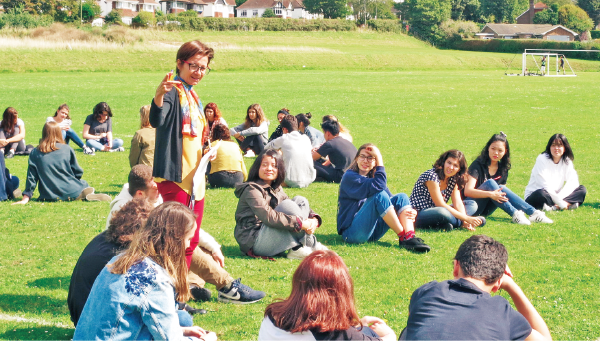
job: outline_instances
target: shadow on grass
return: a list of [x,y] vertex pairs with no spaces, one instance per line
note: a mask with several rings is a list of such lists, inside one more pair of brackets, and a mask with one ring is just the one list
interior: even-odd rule
[[47,289],[60,289],[68,291],[70,283],[70,277],[53,277],[49,278],[41,278],[27,283],[29,287],[35,287]]
[[56,316],[68,315],[69,312],[66,300],[58,299],[45,296],[35,295],[24,295],[0,294],[0,311],[9,312],[17,312],[37,314],[46,313]]
[[223,254],[226,258],[241,259],[251,259],[251,258],[243,254],[238,246],[230,245],[222,245],[221,249],[223,253]]
[[582,207],[589,207],[595,209],[600,209],[600,203],[597,202],[589,203],[584,202],[581,206]]
[[74,329],[70,328],[66,328],[51,326],[44,326],[40,327],[26,328],[21,328],[11,329],[0,335],[0,339],[5,340],[68,340],[72,339],[74,333]]

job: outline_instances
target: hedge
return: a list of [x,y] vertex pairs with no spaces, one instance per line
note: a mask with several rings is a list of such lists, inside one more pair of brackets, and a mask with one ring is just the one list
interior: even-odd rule
[[0,29],[5,27],[26,28],[36,28],[42,26],[46,27],[51,25],[54,21],[52,17],[47,15],[37,16],[39,15],[32,15],[28,13],[10,13],[0,14]]
[[594,39],[600,39],[600,30],[594,30],[590,31],[591,34],[591,38]]
[[202,31],[235,31],[239,30],[250,31],[351,31],[356,30],[356,25],[354,21],[342,19],[317,19],[313,20],[299,19],[259,18],[193,18],[177,16],[176,18],[167,16],[167,21],[177,21],[182,25],[166,25],[165,28],[170,29],[176,29]]
[[[491,39],[487,40],[479,39],[465,39],[452,42],[446,46],[450,49],[473,51],[493,52],[508,53],[523,53],[525,49],[543,49],[566,50],[600,50],[600,43],[596,42],[586,42],[584,43],[576,41],[570,42],[563,42],[543,40],[522,39]],[[562,52],[566,57],[571,58],[594,60],[600,60],[600,52]]]
[[404,28],[401,21],[397,20],[389,19],[388,20],[378,19],[376,20],[372,19],[367,21],[367,26],[373,30],[380,32],[396,32],[394,33],[404,32]]

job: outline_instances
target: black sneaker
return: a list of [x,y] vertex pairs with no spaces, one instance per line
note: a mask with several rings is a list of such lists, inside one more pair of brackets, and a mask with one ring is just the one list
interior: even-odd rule
[[197,314],[202,315],[207,313],[208,312],[204,309],[196,309],[192,307],[185,303],[178,302],[179,306],[179,310],[184,310],[190,314],[191,315],[195,315]]
[[11,150],[5,155],[5,159],[9,159],[14,157],[14,155],[15,155],[13,150]]
[[426,252],[430,251],[431,248],[426,244],[424,242],[421,238],[413,237],[413,238],[403,241],[399,241],[399,247],[414,251],[421,252]]
[[201,302],[205,301],[209,301],[211,298],[211,291],[208,289],[195,286],[191,286],[190,289],[191,294],[194,301],[199,301]]
[[259,301],[265,297],[265,293],[261,291],[254,290],[247,286],[241,283],[241,277],[233,281],[229,289],[224,288],[218,291],[218,301],[221,302],[237,304],[247,304],[254,303]]

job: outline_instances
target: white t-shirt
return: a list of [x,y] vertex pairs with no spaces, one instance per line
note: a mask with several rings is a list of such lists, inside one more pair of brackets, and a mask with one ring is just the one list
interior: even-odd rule
[[[57,122],[60,128],[70,128],[71,124],[72,126],[72,121],[69,119],[63,119],[63,121],[59,123]],[[55,117],[47,117],[46,123],[51,122],[56,122],[55,119]]]
[[534,191],[541,189],[546,189],[551,196],[555,196],[562,200],[580,186],[577,173],[574,168],[572,159],[567,164],[562,160],[556,165],[552,158],[548,158],[544,152],[537,156],[536,162],[532,170],[529,182],[525,190],[525,198],[528,198]]

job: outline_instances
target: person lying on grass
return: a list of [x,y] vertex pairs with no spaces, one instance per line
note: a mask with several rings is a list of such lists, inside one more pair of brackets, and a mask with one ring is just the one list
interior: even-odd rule
[[[410,197],[410,203],[418,212],[415,222],[416,228],[440,228],[448,231],[461,226],[474,231],[475,227],[485,225],[485,218],[467,216],[461,197],[460,192],[466,182],[465,175],[468,167],[463,153],[458,150],[450,150],[440,155],[433,165],[433,168],[421,174],[414,187]],[[452,198],[452,206],[446,203]]]
[[242,252],[252,257],[272,257],[289,250],[287,257],[293,259],[302,259],[317,250],[326,250],[327,248],[317,241],[314,233],[321,224],[321,217],[311,210],[307,199],[298,195],[290,200],[281,186],[285,178],[285,168],[281,155],[274,149],[265,149],[256,159],[250,169],[247,182],[237,185],[234,194],[239,200],[235,214],[236,224],[234,236],[239,245]]
[[314,251],[302,261],[293,275],[291,292],[288,298],[271,304],[266,308],[264,317],[259,331],[258,340],[379,340],[392,341],[396,340],[396,334],[384,321],[376,317],[367,316],[359,318],[355,305],[353,282],[348,270],[342,258],[332,251],[328,250]]
[[399,246],[408,250],[423,251],[429,251],[430,247],[424,243],[422,239],[415,237],[414,223],[417,212],[411,206],[408,196],[403,193],[392,195],[387,186],[387,177],[381,153],[375,145],[368,143],[360,147],[352,163],[343,175],[339,189],[337,220],[338,234],[342,235],[344,241],[351,243],[362,243],[379,240],[390,228],[399,236]]
[[[468,178],[464,190],[465,199],[464,204],[467,216],[489,216],[499,207],[512,217],[512,222],[517,224],[528,225],[532,222],[545,223],[554,223],[543,212],[536,209],[506,187],[508,172],[511,168],[510,155],[510,148],[505,134],[501,132],[492,136],[487,143],[476,160],[472,162],[468,169]],[[530,215],[529,220],[524,214]]]
[[[499,242],[485,235],[473,235],[460,245],[453,262],[453,279],[440,282],[432,281],[415,290],[410,301],[407,325],[400,336],[400,340],[551,340],[550,332],[543,319],[514,280],[511,272],[507,265],[508,255],[506,248]],[[505,290],[511,298],[516,308],[516,312],[507,300],[500,295],[490,296],[499,290]]]
[[189,208],[177,202],[166,202],[152,211],[144,225],[134,233],[129,246],[125,252],[114,257],[100,273],[96,279],[83,309],[73,336],[74,340],[136,339],[140,340],[159,339],[171,340],[198,339],[208,341],[217,340],[216,334],[205,330],[197,326],[181,327],[176,302],[185,302],[191,297],[187,280],[187,268],[185,252],[195,234],[196,226],[196,216]]
[[554,134],[548,141],[545,151],[538,155],[536,162],[532,170],[530,179],[525,191],[525,200],[531,205],[537,209],[541,209],[548,211],[570,209],[576,209],[584,202],[587,190],[583,185],[580,185],[577,173],[574,168],[573,164],[574,156],[572,149],[565,135],[561,134]]
[[39,200],[46,201],[54,201],[58,200],[65,201],[77,200],[98,201],[111,201],[111,197],[106,194],[94,194],[94,188],[90,187],[86,181],[82,180],[83,170],[78,163],[73,149],[64,143],[59,125],[55,122],[48,122],[43,127],[41,140],[39,146],[32,151],[29,157],[26,185],[22,200],[12,204],[27,204],[31,198],[39,182]]

